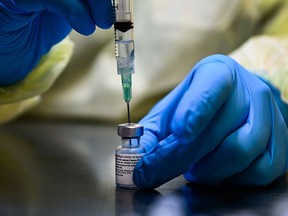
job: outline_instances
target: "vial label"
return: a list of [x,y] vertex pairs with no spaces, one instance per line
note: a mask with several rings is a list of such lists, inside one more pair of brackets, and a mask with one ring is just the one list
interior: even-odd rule
[[132,186],[134,185],[133,178],[133,172],[134,168],[137,163],[142,157],[145,154],[115,154],[115,168],[116,180],[116,184],[122,185],[123,186],[127,185],[128,186]]

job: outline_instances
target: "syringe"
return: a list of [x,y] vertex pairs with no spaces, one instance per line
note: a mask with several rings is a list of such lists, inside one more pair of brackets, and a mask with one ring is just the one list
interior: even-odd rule
[[130,122],[130,116],[129,103],[132,98],[132,74],[135,73],[134,64],[134,53],[133,24],[132,19],[133,21],[133,0],[113,0],[113,4],[115,8],[115,21],[114,25],[115,35],[115,51],[117,63],[117,72],[121,77],[122,86],[124,99],[127,104],[128,118],[128,122]]

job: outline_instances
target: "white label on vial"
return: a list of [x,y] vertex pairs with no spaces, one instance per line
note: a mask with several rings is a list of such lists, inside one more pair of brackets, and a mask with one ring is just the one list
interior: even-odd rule
[[133,178],[133,172],[134,168],[137,163],[142,157],[145,154],[115,154],[115,165],[116,183],[118,184],[125,185],[129,186],[134,185]]

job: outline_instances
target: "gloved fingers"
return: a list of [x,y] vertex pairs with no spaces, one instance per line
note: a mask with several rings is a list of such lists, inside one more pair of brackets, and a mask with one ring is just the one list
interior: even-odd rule
[[92,34],[95,30],[95,25],[90,12],[89,6],[86,1],[74,0],[68,0],[70,1],[62,0],[52,0],[48,1],[43,2],[43,8],[55,13],[61,15],[65,17],[72,28],[81,34],[86,35]]
[[133,180],[136,185],[140,188],[155,188],[176,177],[188,170],[190,166],[191,160],[193,161],[193,156],[189,155],[189,150],[185,148],[190,147],[182,144],[172,135],[167,138],[159,143],[149,154],[143,156],[137,164],[134,170],[133,175]]
[[212,58],[212,60],[208,57],[206,61],[194,69],[191,83],[189,87],[186,91],[178,105],[172,121],[172,131],[182,142],[193,142],[204,130],[215,116],[220,107],[227,101],[233,91],[233,75],[231,69],[225,63]]
[[[280,147],[280,148],[271,149],[267,149],[265,153],[255,160],[246,170],[231,177],[224,181],[223,184],[228,185],[254,186],[264,186],[269,185],[273,181],[279,177],[280,177],[287,171],[287,167],[286,163],[283,159],[287,157],[287,150]],[[276,157],[280,157],[277,160]],[[288,137],[285,138],[288,139]]]
[[95,30],[95,25],[96,25],[102,28],[109,28],[113,23],[113,10],[111,1],[107,0],[49,0],[45,1],[23,0],[15,0],[15,3],[22,9],[28,11],[40,11],[46,9],[52,12],[60,15],[66,18],[71,27],[81,34],[86,35],[92,34]]
[[262,155],[257,158],[253,162],[246,170],[227,179],[223,184],[234,185],[262,186],[270,184],[274,180],[281,176],[287,171],[288,139],[288,133],[286,125],[282,116],[277,107],[275,102],[273,101],[273,109],[271,114],[273,117],[271,126],[272,130],[269,138],[269,142],[265,151]]
[[113,9],[112,2],[111,0],[87,0],[89,5],[90,5],[90,10],[93,18],[96,25],[103,29],[107,29],[111,27],[114,21],[114,13]]
[[[210,100],[214,100],[215,106],[223,104],[227,100],[228,96],[227,92],[231,92],[233,85],[231,72],[227,66],[219,62],[213,58],[207,58],[208,68],[201,65],[200,69],[196,66],[182,82],[169,94],[156,105],[140,122],[144,127],[145,131],[144,135],[141,139],[141,144],[149,154],[139,161],[135,169],[135,178],[140,187],[156,187],[165,182],[187,171],[190,167],[192,163],[196,162],[198,154],[198,149],[202,146],[203,154],[207,154],[207,148],[202,145],[198,146],[194,146],[190,143],[180,144],[176,139],[175,142],[171,142],[171,137],[175,138],[171,131],[171,121],[177,121],[182,124],[186,124],[185,119],[177,119],[174,115],[176,107],[180,108],[179,102],[183,100],[183,95],[186,95],[188,101],[192,100],[196,103],[199,101],[193,97],[198,97],[198,93],[200,87],[200,94],[204,97],[204,101],[202,105],[204,106],[209,92],[216,85],[215,97]],[[211,119],[218,110],[207,110],[211,112]],[[215,79],[211,78],[215,69],[217,70],[217,75]],[[173,169],[168,169],[165,166],[169,167],[171,162],[171,166],[177,166]],[[191,88],[194,83],[194,78],[197,77],[195,87]],[[181,111],[185,112],[190,108],[184,105],[186,107]],[[157,173],[161,172],[161,176],[157,177]],[[204,109],[203,119],[205,115],[206,110]],[[162,173],[166,168],[168,170],[163,173],[163,176]],[[179,140],[182,138],[177,136],[177,139]],[[211,104],[206,105],[211,108]],[[222,87],[217,88],[218,84]],[[177,151],[182,153],[176,154]],[[196,92],[193,96],[194,90]],[[201,117],[197,120],[200,121]],[[191,136],[194,134],[188,134]]]
[[[273,126],[274,116],[274,111],[272,109],[276,107],[272,98],[269,88],[261,82],[254,82],[254,90],[250,91],[250,109],[246,124],[227,137],[215,150],[195,164],[185,176],[188,180],[206,184],[217,184],[229,177],[246,169],[258,157],[265,152],[266,148],[268,148],[270,139],[273,134],[274,126]],[[205,141],[201,144],[206,145]]]
[[[191,181],[200,182],[206,184],[218,184],[224,179],[238,172],[242,171],[257,157],[265,151],[271,131],[271,115],[267,115],[267,113],[271,113],[270,107],[271,101],[271,93],[269,88],[263,83],[255,77],[249,74],[245,74],[248,76],[252,76],[249,79],[253,85],[254,89],[250,91],[248,97],[249,101],[248,106],[243,106],[243,103],[236,106],[231,106],[231,101],[229,101],[209,126],[199,138],[196,143],[200,144],[196,153],[201,154],[201,148],[205,150],[203,146],[208,150],[212,149],[210,153],[206,152],[198,157],[201,160],[195,164],[186,176]],[[240,100],[236,96],[236,100],[232,100],[232,104],[237,104]],[[219,139],[226,137],[223,142]],[[226,110],[228,106],[231,110]],[[235,124],[238,120],[239,125]],[[243,122],[239,121],[241,117]],[[232,128],[236,126],[237,128]]]
[[[184,176],[188,181],[211,185],[216,185],[220,184],[223,180],[237,173],[241,172],[245,169],[260,155],[265,151],[266,144],[269,140],[269,133],[270,129],[267,125],[263,125],[262,132],[263,130],[264,137],[261,137],[262,133],[254,133],[252,124],[246,123],[240,128],[235,131],[227,137],[225,139],[220,145],[208,155],[204,157],[191,168]],[[264,119],[267,116],[263,115]]]

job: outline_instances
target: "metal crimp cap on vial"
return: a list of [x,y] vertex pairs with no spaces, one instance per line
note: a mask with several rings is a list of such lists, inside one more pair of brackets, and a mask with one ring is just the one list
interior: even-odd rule
[[119,124],[118,127],[118,135],[122,137],[129,138],[133,138],[142,136],[144,132],[144,127],[142,125],[134,123],[125,123],[123,124]]

